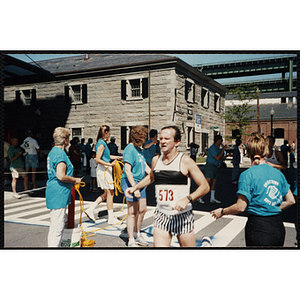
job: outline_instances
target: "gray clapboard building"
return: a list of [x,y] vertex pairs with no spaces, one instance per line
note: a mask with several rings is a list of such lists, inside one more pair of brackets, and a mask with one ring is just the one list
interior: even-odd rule
[[136,54],[122,53],[108,54],[97,54],[80,55],[64,58],[38,61],[39,67],[47,71],[50,76],[41,77],[37,76],[18,82],[6,81],[4,89],[5,111],[5,129],[12,135],[16,134],[21,136],[28,127],[34,131],[39,142],[44,150],[49,150],[52,142],[52,134],[55,127],[62,126],[70,129],[72,136],[87,139],[91,137],[95,140],[100,126],[104,124],[111,126],[111,133],[115,138],[120,150],[127,145],[130,127],[136,125],[143,125],[150,129],[160,130],[165,125],[176,125],[182,130],[182,140],[179,151],[188,152],[189,144],[193,142],[200,145],[200,154],[212,143],[214,135],[218,133],[225,134],[225,123],[221,116],[225,108],[225,96],[227,89],[212,79],[178,58],[169,55],[140,53]]

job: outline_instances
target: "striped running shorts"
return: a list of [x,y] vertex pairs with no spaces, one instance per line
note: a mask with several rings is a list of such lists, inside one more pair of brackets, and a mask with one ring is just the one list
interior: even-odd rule
[[172,235],[176,235],[183,234],[191,232],[194,228],[194,215],[192,210],[174,215],[167,215],[161,212],[156,209],[154,213],[154,227],[170,232]]

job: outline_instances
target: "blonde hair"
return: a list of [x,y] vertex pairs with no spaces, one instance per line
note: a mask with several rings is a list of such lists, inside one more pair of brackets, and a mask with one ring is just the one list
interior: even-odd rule
[[253,162],[254,160],[254,164],[259,165],[260,161],[260,159],[265,157],[269,154],[268,145],[268,141],[265,137],[258,133],[254,133],[249,139],[248,142],[247,151],[248,155]]
[[61,127],[56,127],[53,134],[53,137],[55,145],[59,145],[60,146],[64,144],[65,139],[69,138],[70,134],[69,130],[65,128]]
[[147,131],[146,127],[142,126],[133,126],[130,132],[130,141],[135,147],[139,147],[143,145],[146,141],[147,135]]

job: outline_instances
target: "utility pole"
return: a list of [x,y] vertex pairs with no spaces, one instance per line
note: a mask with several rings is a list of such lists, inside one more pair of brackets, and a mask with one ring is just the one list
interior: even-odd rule
[[148,88],[148,93],[149,105],[148,110],[149,116],[148,123],[149,121],[148,126],[149,126],[148,129],[148,133],[150,133],[151,127],[151,102],[150,91],[151,93],[150,84],[150,67],[149,69],[149,73]]
[[257,130],[259,134],[261,133],[260,122],[260,114],[259,99],[259,89],[257,86]]

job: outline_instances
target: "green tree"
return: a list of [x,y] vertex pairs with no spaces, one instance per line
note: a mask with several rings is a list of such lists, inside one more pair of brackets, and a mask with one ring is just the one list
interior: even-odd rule
[[251,120],[257,116],[251,112],[257,112],[257,109],[253,109],[253,106],[250,104],[252,100],[256,98],[256,93],[257,87],[252,86],[252,84],[247,85],[249,86],[243,87],[238,87],[234,89],[229,92],[231,94],[237,95],[239,103],[234,105],[233,101],[231,106],[226,106],[225,113],[221,114],[227,123],[228,129],[232,132],[234,132],[234,134],[225,137],[227,140],[239,138],[241,139],[245,136],[250,135],[246,133],[246,129],[251,127],[250,125]]

